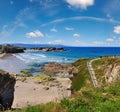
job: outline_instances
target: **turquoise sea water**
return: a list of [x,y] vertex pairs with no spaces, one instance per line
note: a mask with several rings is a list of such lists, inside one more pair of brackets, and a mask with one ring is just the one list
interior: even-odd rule
[[15,56],[21,60],[26,62],[27,63],[32,63],[36,62],[40,63],[53,62],[66,63],[70,63],[75,61],[80,58],[90,58],[102,56],[116,55],[120,55],[120,47],[65,47],[66,51],[62,52],[39,52],[23,53],[15,55]]
[[[25,68],[30,68],[31,66],[35,68],[36,70],[40,68],[37,68],[32,65],[36,63],[38,63],[36,64],[40,63],[38,64],[43,65],[46,63],[52,62],[65,63],[71,63],[76,61],[77,59],[82,58],[90,58],[102,56],[116,55],[120,55],[120,47],[63,47],[67,50],[63,52],[28,52],[24,53],[14,54],[14,59],[9,57],[7,60],[0,62],[0,69],[4,69],[8,71],[9,72],[20,73],[17,71],[19,71]],[[17,60],[17,64],[16,62]],[[14,71],[13,69],[14,67]]]

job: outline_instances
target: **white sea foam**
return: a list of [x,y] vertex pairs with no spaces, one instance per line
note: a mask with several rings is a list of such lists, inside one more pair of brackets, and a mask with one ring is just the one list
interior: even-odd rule
[[68,60],[68,58],[66,58],[55,56],[50,56],[49,54],[37,53],[22,53],[18,54],[14,54],[14,56],[17,56],[15,57],[25,62],[26,63],[30,64],[34,63],[38,63],[51,62],[66,63],[72,62],[72,60]]

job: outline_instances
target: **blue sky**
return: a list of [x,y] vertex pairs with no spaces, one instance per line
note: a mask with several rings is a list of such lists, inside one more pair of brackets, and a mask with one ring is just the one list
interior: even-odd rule
[[120,9],[120,0],[0,0],[0,43],[16,43],[39,44],[59,44],[75,46],[120,46],[120,13],[119,15]]

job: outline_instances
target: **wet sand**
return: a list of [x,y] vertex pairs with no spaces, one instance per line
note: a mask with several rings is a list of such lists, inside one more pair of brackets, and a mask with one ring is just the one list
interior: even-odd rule
[[1,54],[0,59],[0,69],[4,70],[12,74],[20,74],[20,72],[21,70],[26,68],[27,66],[25,62],[18,59],[14,56],[11,54],[3,54],[5,55]]

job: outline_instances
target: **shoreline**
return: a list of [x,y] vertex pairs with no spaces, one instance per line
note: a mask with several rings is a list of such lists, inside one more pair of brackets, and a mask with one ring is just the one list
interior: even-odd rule
[[0,59],[3,59],[10,56],[14,56],[10,53],[3,53],[1,54],[0,55]]
[[[16,76],[15,75],[16,79],[15,89],[14,96],[14,101],[12,107],[13,108],[20,108],[24,107],[37,105],[42,104],[44,104],[53,101],[53,102],[57,102],[61,100],[61,99],[65,97],[69,97],[71,94],[71,88],[70,90],[71,84],[71,80],[68,78],[63,78],[55,77],[55,80],[46,82],[47,83],[40,83],[36,80],[34,76],[30,77]],[[3,66],[9,67],[5,65],[9,65],[9,60],[13,63],[15,62],[13,61],[20,60],[11,54],[2,54],[0,58],[1,60],[7,62]],[[11,68],[14,69],[14,67]]]

